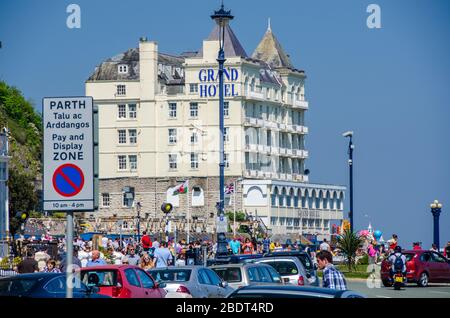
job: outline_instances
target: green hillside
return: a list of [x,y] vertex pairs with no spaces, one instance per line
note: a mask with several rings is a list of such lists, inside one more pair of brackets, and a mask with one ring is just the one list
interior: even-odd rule
[[10,217],[11,232],[16,232],[18,225],[13,216],[20,211],[26,211],[31,212],[39,209],[37,190],[40,186],[41,172],[42,120],[40,114],[36,111],[31,103],[25,99],[21,92],[17,88],[9,86],[4,82],[0,80],[0,128],[7,127],[10,133],[10,147],[9,186]]

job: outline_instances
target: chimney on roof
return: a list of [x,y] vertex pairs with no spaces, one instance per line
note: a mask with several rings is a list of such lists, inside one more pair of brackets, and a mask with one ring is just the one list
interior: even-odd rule
[[139,46],[139,59],[140,77],[141,97],[144,99],[154,99],[156,93],[158,80],[157,79],[158,48],[157,42],[152,41],[148,41],[145,37],[145,42],[141,39]]

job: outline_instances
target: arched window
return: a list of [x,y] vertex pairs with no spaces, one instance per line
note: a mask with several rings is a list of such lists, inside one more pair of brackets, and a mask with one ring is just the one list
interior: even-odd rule
[[[304,193],[301,197],[301,207],[303,208],[307,208],[307,200],[308,192],[306,189]],[[301,193],[301,191],[298,192]]]
[[321,204],[321,201],[323,197],[323,191],[319,191],[319,195],[316,197],[315,198],[315,208],[317,209],[321,209],[323,208]]
[[274,191],[271,195],[271,205],[273,206],[277,206],[277,201],[276,199],[278,195],[278,189],[279,188],[275,187]]
[[288,195],[286,199],[286,205],[287,207],[291,207],[292,205],[292,201],[294,193],[293,194],[293,189],[291,188]]
[[300,189],[296,189],[297,195],[294,195],[294,207],[297,208],[299,207],[299,201],[301,194],[301,193]]
[[204,192],[202,188],[198,186],[194,186],[192,189],[193,189],[191,196],[191,205],[194,206],[204,206]]
[[284,205],[285,207],[285,204],[286,190],[287,189],[283,188],[279,197],[279,206],[283,207]]

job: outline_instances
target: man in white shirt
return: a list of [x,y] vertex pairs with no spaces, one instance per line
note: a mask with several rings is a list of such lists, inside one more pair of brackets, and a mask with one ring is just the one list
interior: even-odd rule
[[102,242],[102,247],[106,249],[108,246],[108,239],[105,235],[104,238],[103,236],[101,240]]
[[320,251],[327,251],[332,252],[329,250],[331,250],[330,246],[327,242],[326,238],[325,237],[322,244],[320,244]]

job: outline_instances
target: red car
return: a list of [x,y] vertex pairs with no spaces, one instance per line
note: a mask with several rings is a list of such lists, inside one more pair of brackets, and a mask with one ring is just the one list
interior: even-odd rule
[[[407,282],[412,282],[416,283],[421,287],[426,287],[430,283],[450,283],[450,260],[446,259],[442,254],[436,252],[425,250],[408,250],[401,253],[406,256],[407,264],[406,262],[407,274]],[[389,279],[389,272],[391,265],[387,260],[383,260],[381,267],[381,278],[384,286],[388,287],[393,286]]]
[[82,282],[89,286],[96,286],[100,289],[98,293],[116,298],[165,298],[166,292],[163,288],[165,287],[164,284],[157,284],[154,280],[147,272],[136,266],[126,265],[103,265],[105,266],[86,267],[80,269],[81,279]]

